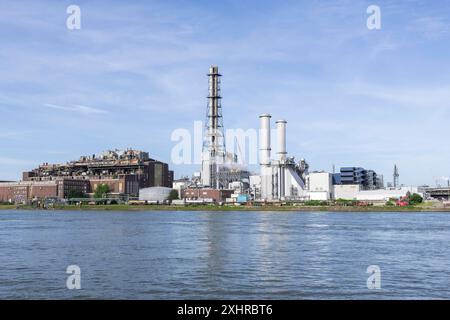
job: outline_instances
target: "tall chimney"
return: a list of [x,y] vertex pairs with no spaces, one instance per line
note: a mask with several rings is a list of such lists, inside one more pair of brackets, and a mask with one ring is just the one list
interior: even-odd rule
[[268,114],[261,114],[260,117],[260,134],[259,138],[260,162],[261,189],[261,199],[266,200],[271,200],[273,196],[273,188],[271,160],[270,133],[270,122],[271,116]]
[[259,116],[260,120],[260,164],[263,165],[269,165],[270,163],[271,152],[270,141],[270,123],[271,115],[269,114],[263,114]]
[[277,131],[277,135],[278,147],[277,145],[278,153],[277,151],[279,161],[283,163],[286,159],[287,152],[286,151],[286,127],[287,121],[285,120],[278,120],[277,122],[276,120]]

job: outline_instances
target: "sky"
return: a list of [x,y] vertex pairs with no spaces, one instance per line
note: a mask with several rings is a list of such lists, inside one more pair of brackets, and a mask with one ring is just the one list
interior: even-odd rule
[[[435,184],[439,177],[450,176],[449,120],[450,114],[450,1],[366,1],[344,0],[333,1],[295,0],[276,1],[234,0],[210,1],[29,1],[1,0],[0,6],[0,180],[19,180],[22,172],[44,163],[62,163],[109,149],[129,147],[148,151],[152,158],[168,162],[176,178],[198,171],[198,165],[176,165],[171,162],[171,150],[176,144],[171,138],[172,131],[181,128],[193,130],[194,121],[203,121],[206,112],[207,74],[210,65],[218,65],[222,76],[224,128],[258,128],[258,115],[265,112],[287,120],[287,150],[290,155],[308,160],[311,170],[332,170],[332,166],[361,166],[383,174],[385,182],[391,181],[394,163],[400,168],[400,183],[407,185]],[[378,5],[381,11],[381,30],[368,30],[366,22],[368,5]],[[67,7],[74,4],[81,8],[81,30],[67,29]]]

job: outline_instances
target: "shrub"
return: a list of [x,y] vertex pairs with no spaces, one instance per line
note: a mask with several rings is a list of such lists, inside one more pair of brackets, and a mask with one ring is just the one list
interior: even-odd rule
[[177,190],[173,189],[175,190],[171,190],[169,195],[168,200],[177,200],[179,199],[179,195]]
[[103,198],[106,194],[110,192],[110,189],[108,185],[106,184],[100,184],[96,189],[94,194],[94,198]]
[[419,204],[423,202],[423,198],[419,194],[413,193],[415,194],[410,195],[409,200],[409,204],[411,205],[415,205]]
[[327,201],[313,200],[308,200],[310,201],[305,201],[305,205],[308,206],[327,206],[328,204],[328,202]]

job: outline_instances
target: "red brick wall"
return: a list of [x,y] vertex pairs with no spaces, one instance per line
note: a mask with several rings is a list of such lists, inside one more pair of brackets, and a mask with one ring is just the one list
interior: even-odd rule
[[100,179],[96,180],[90,180],[91,187],[91,191],[94,193],[96,189],[99,185],[104,184],[108,185],[110,189],[110,192],[115,193],[124,193],[126,185],[125,184],[125,179]]
[[58,195],[58,188],[56,184],[55,185],[47,186],[38,186],[40,185],[30,187],[30,198],[32,199],[36,198],[41,199],[52,197],[57,197]]
[[186,189],[182,190],[181,194],[181,198],[192,199],[196,200],[201,199],[212,199],[216,202],[221,202],[225,201],[225,199],[230,197],[233,192],[232,190],[227,190],[205,189],[197,189],[193,188],[191,189]]
[[10,201],[8,200],[13,199],[13,188],[4,186],[0,186],[0,201],[5,202]]
[[2,201],[7,202],[11,200],[13,202],[23,202],[29,200],[29,187],[25,185],[17,186],[14,185],[10,186],[0,186],[0,201]]

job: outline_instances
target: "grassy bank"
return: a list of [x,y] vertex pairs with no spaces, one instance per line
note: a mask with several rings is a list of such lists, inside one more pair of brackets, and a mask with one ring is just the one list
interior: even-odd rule
[[14,209],[17,207],[14,205],[6,205],[0,204],[0,210],[9,210]]
[[[421,205],[417,206],[400,207],[392,206],[369,206],[365,207],[357,206],[293,206],[291,205],[277,206],[268,205],[264,206],[227,206],[205,205],[172,206],[166,205],[85,205],[81,206],[69,205],[57,206],[53,209],[58,210],[78,211],[83,210],[114,211],[295,211],[322,212],[326,211],[335,212],[450,212],[450,208],[441,208]],[[35,208],[28,206],[0,205],[0,210],[12,209],[35,210]]]

